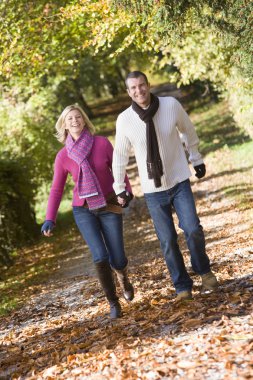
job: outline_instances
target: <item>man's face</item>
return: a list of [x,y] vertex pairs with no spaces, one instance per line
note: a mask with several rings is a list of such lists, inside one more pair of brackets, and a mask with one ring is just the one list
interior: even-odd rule
[[146,82],[144,77],[142,76],[141,76],[137,78],[129,78],[127,81],[127,88],[128,94],[132,99],[132,100],[136,102],[140,107],[145,108],[150,105],[150,84]]

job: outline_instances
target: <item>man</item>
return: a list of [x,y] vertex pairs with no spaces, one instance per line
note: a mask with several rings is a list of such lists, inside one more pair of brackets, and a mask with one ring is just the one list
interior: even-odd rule
[[192,269],[202,277],[202,289],[207,290],[215,290],[218,286],[217,279],[210,269],[210,263],[205,248],[205,237],[197,213],[189,179],[191,175],[184,149],[179,136],[179,131],[182,135],[189,154],[189,159],[195,169],[197,178],[204,177],[206,170],[201,156],[197,149],[199,141],[193,125],[184,109],[176,99],[171,97],[157,97],[150,92],[150,85],[145,74],[139,71],[132,71],[126,78],[127,91],[132,100],[132,105],[118,116],[116,126],[116,137],[113,161],[114,189],[122,206],[126,206],[129,200],[125,188],[124,182],[126,167],[128,163],[131,146],[134,150],[143,192],[171,277],[176,290],[178,300],[191,299],[193,282],[186,270],[183,258],[177,242],[177,234],[172,215],[172,209],[174,209],[179,220],[179,226],[184,232],[191,258]]

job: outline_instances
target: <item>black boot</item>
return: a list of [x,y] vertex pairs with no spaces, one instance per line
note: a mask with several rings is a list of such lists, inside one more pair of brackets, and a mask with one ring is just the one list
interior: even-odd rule
[[121,308],[116,292],[116,287],[114,281],[113,275],[109,262],[105,261],[101,262],[95,263],[96,270],[98,275],[98,278],[102,287],[106,297],[109,302],[110,308],[110,315],[111,319],[113,319],[120,318],[122,315]]
[[134,296],[134,289],[128,278],[127,265],[124,269],[120,270],[116,270],[114,269],[115,272],[121,288],[123,292],[124,298],[128,301],[129,301],[133,300]]

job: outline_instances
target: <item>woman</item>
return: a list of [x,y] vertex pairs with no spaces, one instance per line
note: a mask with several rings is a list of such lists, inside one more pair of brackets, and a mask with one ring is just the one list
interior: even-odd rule
[[[51,232],[55,225],[57,212],[61,201],[67,177],[70,172],[75,184],[73,191],[73,215],[80,232],[90,249],[100,283],[110,306],[110,317],[114,319],[122,316],[121,307],[117,295],[111,267],[115,271],[124,295],[127,300],[132,300],[134,296],[134,289],[127,277],[127,267],[128,261],[124,251],[122,209],[118,202],[112,187],[113,179],[111,168],[112,161],[113,147],[107,138],[93,135],[94,127],[85,112],[77,105],[70,105],[64,109],[56,124],[56,138],[65,145],[56,156],[54,170],[54,176],[47,207],[46,218],[41,230],[46,237],[52,236]],[[129,193],[131,193],[131,187],[126,176],[126,186]]]

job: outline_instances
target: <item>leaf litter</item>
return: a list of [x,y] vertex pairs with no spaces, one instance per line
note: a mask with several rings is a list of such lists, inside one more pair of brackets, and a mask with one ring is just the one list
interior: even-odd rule
[[[178,229],[179,240],[188,270],[194,281],[193,301],[176,302],[174,290],[139,186],[138,177],[132,177],[135,198],[124,216],[125,245],[129,260],[130,277],[137,293],[131,304],[120,298],[124,314],[122,319],[114,321],[109,320],[109,308],[97,281],[88,250],[77,233],[72,231],[72,246],[64,250],[60,244],[46,243],[48,256],[59,254],[58,268],[43,283],[28,287],[29,298],[23,306],[0,319],[0,379],[48,379],[89,379],[99,380],[109,379],[122,380],[184,379],[236,380],[253,378],[253,266],[252,207],[240,209],[234,200],[224,196],[222,190],[228,181],[241,181],[241,173],[227,173],[216,177],[209,169],[207,177],[201,181],[191,180],[197,204],[198,212],[206,234],[207,251],[220,284],[218,292],[201,293],[200,279],[192,270],[182,231]],[[55,241],[61,241],[60,235]]]

